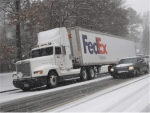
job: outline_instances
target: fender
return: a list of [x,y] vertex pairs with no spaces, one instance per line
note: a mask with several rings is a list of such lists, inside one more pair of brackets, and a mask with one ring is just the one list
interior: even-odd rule
[[[43,76],[47,76],[50,70],[56,70],[57,73],[60,74],[60,69],[55,65],[44,65],[39,67],[38,67],[33,70],[33,76],[31,77]],[[43,74],[34,74],[35,71],[39,71],[42,70],[43,72]],[[58,76],[59,76],[59,75],[58,74]]]

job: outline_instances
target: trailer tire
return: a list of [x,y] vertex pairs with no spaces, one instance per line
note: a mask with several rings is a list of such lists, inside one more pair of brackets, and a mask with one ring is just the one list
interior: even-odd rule
[[86,81],[88,76],[87,75],[87,70],[84,68],[83,67],[80,74],[80,78],[82,81]]
[[53,71],[52,71],[48,74],[47,85],[48,88],[53,88],[57,87],[58,83],[58,79],[57,74]]
[[88,70],[88,77],[90,80],[95,78],[95,72],[93,67],[90,67]]

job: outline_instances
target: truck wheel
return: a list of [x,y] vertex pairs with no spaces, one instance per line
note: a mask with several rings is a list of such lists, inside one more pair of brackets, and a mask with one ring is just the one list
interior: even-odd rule
[[82,81],[86,81],[87,79],[87,73],[86,69],[82,69],[81,72],[80,77]]
[[88,70],[89,79],[94,79],[95,77],[95,72],[93,67],[90,67]]
[[57,74],[53,71],[49,73],[47,83],[47,87],[49,88],[53,88],[57,87],[58,83],[58,79]]

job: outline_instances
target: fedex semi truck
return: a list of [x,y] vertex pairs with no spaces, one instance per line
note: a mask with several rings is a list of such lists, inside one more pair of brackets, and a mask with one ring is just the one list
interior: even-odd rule
[[57,87],[58,83],[59,82],[77,79],[81,79],[83,81],[90,79],[94,79],[101,69],[101,65],[110,65],[109,68],[118,62],[121,58],[126,57],[135,56],[135,49],[134,42],[120,37],[99,32],[78,27],[67,29],[64,27],[58,28],[46,31],[40,32],[38,35],[38,41],[36,47],[32,49],[31,53],[31,57],[32,58],[16,62],[16,68],[17,73],[13,75],[13,82],[14,86],[23,90],[29,90],[32,88],[39,87],[45,85],[51,88]]

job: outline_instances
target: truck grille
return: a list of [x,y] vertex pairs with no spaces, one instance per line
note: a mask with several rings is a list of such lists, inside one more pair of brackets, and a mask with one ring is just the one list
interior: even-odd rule
[[24,74],[23,75],[22,77],[30,77],[31,76],[30,73],[31,72],[30,67],[30,63],[28,61],[27,63],[23,62],[21,64],[17,64],[17,74],[20,73]]

